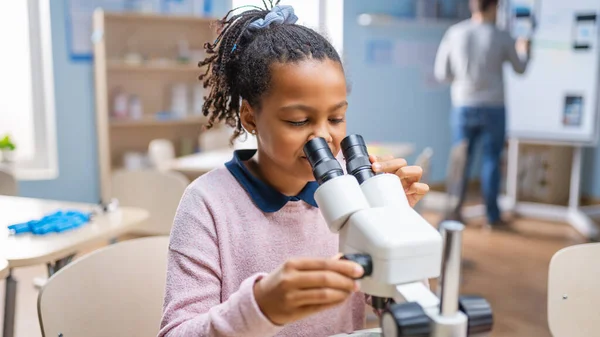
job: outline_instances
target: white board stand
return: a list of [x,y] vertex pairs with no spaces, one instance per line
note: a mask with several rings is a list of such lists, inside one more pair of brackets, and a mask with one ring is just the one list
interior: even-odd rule
[[[578,145],[573,145],[574,149],[570,181],[569,201],[568,206],[553,205],[533,202],[520,202],[517,195],[518,171],[519,144],[530,141],[522,141],[513,138],[509,140],[507,176],[506,179],[507,187],[507,191],[506,195],[501,197],[499,201],[500,207],[503,212],[512,212],[516,214],[538,219],[553,221],[560,221],[568,223],[583,235],[589,239],[600,240],[600,229],[589,216],[600,215],[600,205],[580,207],[580,192],[581,176],[583,156],[583,147]],[[465,219],[477,217],[485,214],[485,207],[482,205],[464,207],[462,214]]]

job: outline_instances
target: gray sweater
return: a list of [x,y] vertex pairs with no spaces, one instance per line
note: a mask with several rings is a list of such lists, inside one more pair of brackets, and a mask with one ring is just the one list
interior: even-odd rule
[[521,74],[525,72],[529,59],[528,55],[518,55],[515,46],[515,40],[505,31],[500,30],[493,23],[477,23],[470,20],[465,20],[450,27],[445,34],[438,49],[435,64],[435,77],[442,82],[452,82],[451,89],[452,105],[457,106],[504,106],[504,92],[503,65],[505,61],[510,62],[514,71]]

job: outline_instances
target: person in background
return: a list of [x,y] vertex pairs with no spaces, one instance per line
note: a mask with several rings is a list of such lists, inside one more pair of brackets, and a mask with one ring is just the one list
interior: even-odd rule
[[[223,26],[216,41],[206,45],[209,57],[199,64],[207,67],[205,75],[210,94],[204,102],[204,112],[209,118],[209,126],[223,121],[235,129],[234,138],[247,132],[256,136],[257,149],[236,150],[232,159],[222,167],[203,175],[190,184],[183,195],[176,213],[170,238],[165,296],[159,337],[188,336],[327,336],[363,329],[366,299],[355,280],[364,273],[359,264],[340,259],[338,234],[331,233],[313,196],[318,186],[303,150],[305,143],[317,136],[325,139],[334,155],[340,153],[340,144],[346,133],[347,85],[343,65],[337,52],[325,38],[309,28],[295,24],[297,19],[291,6],[276,6],[264,9],[252,6],[249,10],[230,16],[231,12],[220,22]],[[428,185],[419,182],[423,171],[417,166],[407,166],[405,159],[370,158],[374,171],[399,175],[410,205],[414,206],[428,191]]]
[[482,150],[481,188],[486,207],[488,224],[493,228],[507,225],[502,218],[497,201],[501,184],[500,162],[505,140],[506,117],[504,95],[503,66],[505,62],[509,62],[516,73],[523,74],[526,70],[530,56],[530,44],[528,40],[522,39],[514,40],[508,32],[499,29],[496,24],[498,8],[498,0],[470,0],[471,18],[458,23],[449,28],[443,37],[436,56],[434,72],[439,82],[451,82],[451,99],[452,103],[451,124],[453,139],[453,149],[449,166],[451,172],[459,171],[458,177],[459,181],[449,182],[459,189],[454,192],[459,201],[451,208],[449,218],[462,221],[460,212],[465,199],[471,164],[476,144],[481,140]]

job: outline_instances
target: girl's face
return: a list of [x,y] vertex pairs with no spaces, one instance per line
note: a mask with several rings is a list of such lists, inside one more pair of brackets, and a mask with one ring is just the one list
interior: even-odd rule
[[255,129],[258,142],[260,168],[263,174],[278,180],[289,179],[303,184],[314,179],[311,167],[303,151],[304,144],[314,137],[322,137],[328,142],[334,156],[339,153],[341,140],[346,136],[347,89],[345,76],[341,65],[328,59],[322,60],[307,59],[298,63],[275,64],[271,66],[271,78],[270,89],[261,100],[260,111],[255,111],[245,101],[241,110],[242,121],[247,130]]

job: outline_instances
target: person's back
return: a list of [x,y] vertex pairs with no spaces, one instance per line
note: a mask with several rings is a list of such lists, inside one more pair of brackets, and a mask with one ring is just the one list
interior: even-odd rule
[[492,23],[484,22],[475,22],[469,19],[457,24],[450,29],[446,38],[451,41],[448,46],[449,50],[449,60],[453,77],[452,88],[452,100],[455,105],[472,106],[493,106],[504,105],[504,95],[503,66],[506,61],[510,62],[516,72],[521,73],[525,71],[525,63],[520,60],[514,50],[514,42],[507,32],[500,30]]
[[490,22],[478,22],[471,20],[465,20],[451,27],[448,31],[440,48],[440,53],[448,53],[446,58],[439,57],[436,66],[436,76],[441,80],[452,80],[452,101],[455,106],[498,106],[504,104],[504,95],[503,66],[506,61],[510,62],[517,73],[524,73],[526,66],[526,61],[521,59],[516,52],[513,40],[508,33],[497,28],[495,24]]

